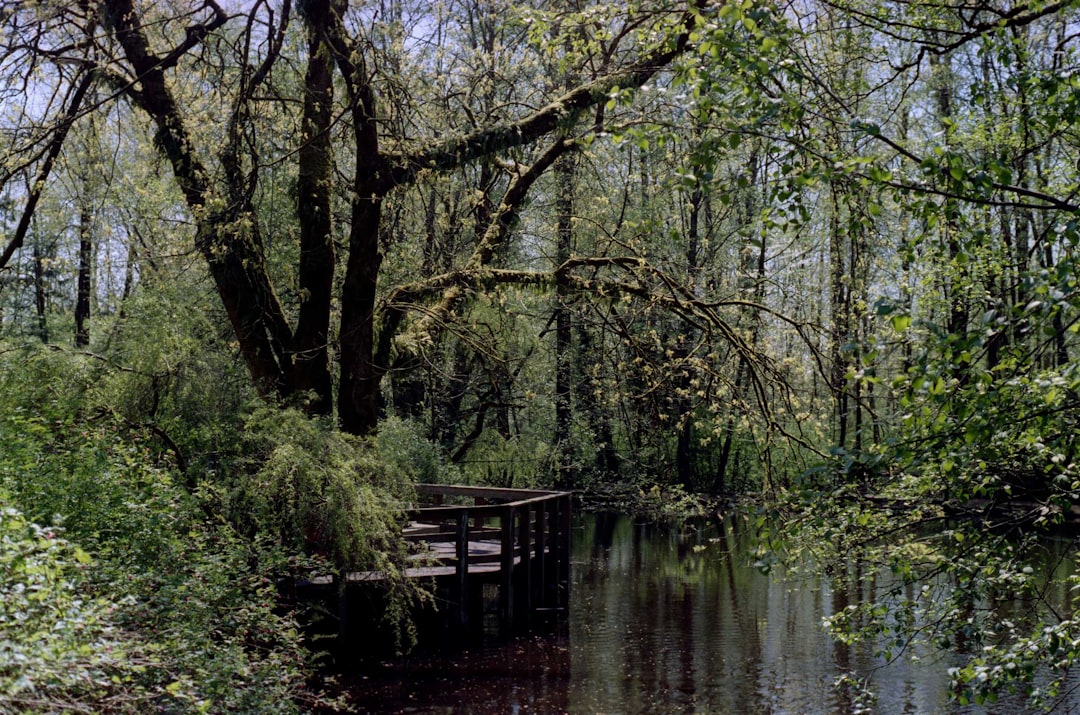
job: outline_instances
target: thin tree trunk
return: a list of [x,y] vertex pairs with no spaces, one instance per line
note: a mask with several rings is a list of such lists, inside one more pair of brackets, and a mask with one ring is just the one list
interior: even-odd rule
[[88,322],[91,312],[92,267],[93,257],[93,214],[89,205],[89,201],[86,196],[79,198],[80,204],[78,233],[79,237],[78,266],[75,311],[75,328],[74,343],[77,348],[89,345],[90,339]]
[[[696,489],[696,478],[694,466],[694,436],[693,403],[690,397],[690,374],[686,371],[679,381],[680,388],[687,396],[678,400],[680,420],[676,446],[676,470],[679,483],[690,491]],[[699,184],[692,191],[690,196],[685,255],[687,275],[686,280],[690,289],[696,292],[700,241],[700,218],[704,201],[704,193]],[[685,360],[688,351],[681,346],[677,351],[679,360]],[[694,338],[694,332],[689,329],[683,336],[689,344]]]
[[[607,412],[602,407],[595,392],[594,375],[600,374],[597,366],[597,373],[589,374],[589,370],[578,380],[575,391],[578,410],[589,422],[590,431],[594,437],[596,448],[595,468],[600,474],[614,476],[619,472],[620,460],[614,444],[614,432]],[[580,366],[597,365],[597,355],[603,355],[603,347],[597,348],[586,325],[579,321],[576,327],[577,340],[574,347],[577,357],[577,362]]]
[[[968,310],[965,294],[967,287],[968,272],[958,260],[963,249],[953,215],[954,201],[948,200],[944,205],[945,214],[941,224],[949,259],[949,267],[953,272],[945,286],[945,296],[948,308],[947,330],[951,335],[962,336],[966,334],[969,321]],[[936,84],[934,91],[935,108],[946,142],[953,115],[953,87],[954,79],[949,57],[931,55],[930,62]],[[966,380],[966,369],[960,376],[961,381]]]
[[849,338],[849,322],[847,293],[849,287],[845,285],[844,254],[843,245],[845,237],[842,227],[844,223],[838,186],[832,185],[832,209],[829,252],[830,278],[830,301],[832,321],[831,356],[831,388],[834,398],[836,427],[837,431],[836,444],[842,448],[847,444],[849,397],[846,387],[846,364],[843,347]]
[[35,305],[39,338],[44,343],[48,343],[49,339],[47,316],[47,295],[45,283],[45,272],[44,268],[46,257],[42,255],[39,244],[36,239],[33,243],[33,265]]
[[[572,376],[572,345],[570,297],[567,289],[561,281],[556,290],[555,339],[555,358],[556,364],[555,387],[555,442],[558,458],[557,484],[564,487],[572,485],[574,480],[572,437],[571,433],[572,421],[571,386]],[[556,183],[556,265],[561,265],[570,258],[572,251],[572,219],[574,207],[574,164],[571,156],[564,156],[555,162],[554,172]]]

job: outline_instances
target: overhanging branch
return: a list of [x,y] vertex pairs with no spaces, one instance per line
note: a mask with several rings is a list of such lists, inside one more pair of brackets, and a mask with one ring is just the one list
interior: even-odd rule
[[[388,166],[385,190],[412,182],[419,173],[426,170],[446,170],[456,168],[476,159],[530,143],[562,126],[573,123],[581,112],[607,101],[613,91],[622,88],[639,88],[688,48],[690,35],[697,25],[697,13],[688,9],[681,18],[682,31],[663,47],[655,49],[624,69],[576,87],[545,106],[518,121],[499,125],[448,139],[412,152],[386,155]],[[694,9],[699,10],[704,3],[697,2]]]

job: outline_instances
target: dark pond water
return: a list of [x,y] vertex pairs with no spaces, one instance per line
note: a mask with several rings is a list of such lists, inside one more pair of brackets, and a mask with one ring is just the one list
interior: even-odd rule
[[[584,516],[574,534],[571,612],[558,633],[484,646],[450,656],[413,658],[386,665],[380,671],[352,680],[351,694],[363,713],[640,713],[825,714],[858,712],[858,706],[832,684],[842,672],[868,673],[878,697],[876,713],[1022,713],[1023,703],[997,703],[992,709],[958,708],[949,704],[946,672],[952,656],[931,650],[914,650],[888,665],[868,648],[837,646],[822,630],[821,620],[858,597],[831,589],[826,579],[762,574],[746,561],[747,537],[737,518],[701,527],[671,528],[635,522],[624,516]],[[1080,712],[1080,699],[1062,703],[1057,712]]]

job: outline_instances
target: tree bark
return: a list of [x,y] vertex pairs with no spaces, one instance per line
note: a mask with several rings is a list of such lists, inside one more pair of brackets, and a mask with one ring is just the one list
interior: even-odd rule
[[[571,376],[572,362],[570,296],[566,285],[560,281],[556,289],[555,324],[555,427],[554,441],[558,462],[556,480],[557,487],[570,487],[574,481],[574,460],[572,434]],[[574,205],[574,166],[569,156],[564,156],[555,163],[556,196],[555,201],[556,223],[556,266],[560,266],[570,259],[572,251],[572,221]]]
[[324,40],[325,28],[330,21],[331,14],[342,10],[342,3],[325,0],[312,0],[303,4],[308,37],[308,60],[305,74],[301,145],[298,153],[297,214],[300,241],[299,280],[301,303],[292,349],[295,390],[311,395],[307,407],[310,413],[328,415],[333,411],[332,381],[329,363],[329,336],[335,257],[331,211],[334,166],[331,142],[332,111],[334,98],[332,73],[334,65],[330,49]]
[[340,344],[340,383],[338,399],[338,420],[343,431],[359,435],[369,434],[377,426],[379,410],[378,399],[380,382],[387,366],[376,364],[375,321],[375,305],[378,275],[382,259],[379,247],[382,201],[391,187],[386,180],[386,166],[380,151],[374,91],[362,61],[363,54],[348,35],[339,12],[333,12],[326,31],[329,44],[346,87],[351,114],[356,159],[352,189],[349,249],[341,295]]
[[93,217],[88,198],[84,196],[79,199],[80,204],[78,234],[79,232],[79,243],[76,297],[75,308],[75,328],[74,343],[77,348],[89,345],[90,339],[88,321],[91,314],[92,271],[93,253],[92,231]]
[[156,140],[171,165],[185,200],[197,220],[196,246],[207,263],[256,389],[264,396],[288,396],[291,392],[291,364],[286,355],[291,333],[267,273],[257,221],[252,220],[252,207],[246,203],[229,203],[212,184],[209,172],[199,155],[177,104],[167,84],[164,71],[170,62],[150,51],[148,41],[131,0],[109,0],[104,14],[138,81],[129,94],[138,106],[152,118],[157,127]]

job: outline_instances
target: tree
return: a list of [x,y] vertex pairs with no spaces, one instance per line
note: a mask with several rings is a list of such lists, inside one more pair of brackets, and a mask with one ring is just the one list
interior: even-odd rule
[[[65,66],[55,90],[69,99],[37,122],[42,130],[23,155],[28,166],[39,162],[42,177],[71,124],[86,110],[82,103],[91,84],[105,82],[114,97],[124,97],[155,125],[157,147],[168,159],[196,228],[195,244],[207,263],[254,384],[267,398],[304,400],[311,413],[328,413],[333,403],[330,357],[332,303],[339,301],[337,413],[343,430],[360,434],[372,430],[377,422],[379,385],[388,364],[377,346],[389,343],[389,335],[376,336],[376,306],[383,204],[389,194],[414,183],[422,173],[446,171],[483,157],[532,143],[566,125],[567,120],[607,99],[613,89],[638,87],[684,50],[696,16],[690,8],[674,16],[644,11],[634,15],[660,32],[658,41],[640,45],[596,80],[578,85],[519,117],[493,119],[468,133],[414,143],[397,136],[391,150],[383,149],[385,116],[375,101],[384,82],[375,48],[359,33],[364,19],[341,2],[309,2],[300,6],[307,39],[298,150],[297,218],[299,229],[298,306],[284,306],[268,268],[265,237],[254,195],[263,166],[253,134],[265,94],[277,94],[276,75],[283,73],[293,12],[290,4],[255,3],[236,16],[215,2],[139,6],[132,0],[111,0],[63,10],[50,4],[10,7],[4,16],[10,33],[9,66],[19,52],[34,62]],[[343,166],[331,156],[330,138],[336,122],[348,127],[353,174],[345,184],[350,203],[343,278],[335,294],[332,201]],[[215,98],[225,117],[205,138],[186,102],[183,84],[170,78],[188,66],[218,72],[223,91]],[[340,103],[334,96],[335,73],[345,91]],[[31,192],[23,219],[32,215],[36,194]],[[32,152],[43,147],[45,157],[35,163]],[[471,268],[458,274],[455,280],[470,278]],[[509,216],[495,216],[493,228]]]
[[[961,651],[963,665],[950,672],[958,702],[992,702],[1000,693],[1021,692],[1050,709],[1075,658],[1076,619],[1047,607],[1032,576],[1039,568],[1030,537],[1053,527],[1080,498],[1075,471],[1075,366],[1062,363],[1073,344],[1067,326],[1077,316],[1073,251],[1077,210],[1074,132],[1078,114],[1060,102],[1058,74],[1077,60],[1075,41],[1066,39],[1077,15],[1069,3],[1013,3],[1006,9],[984,4],[962,9],[948,3],[823,3],[806,6],[806,37],[816,37],[822,5],[854,25],[868,40],[857,56],[868,81],[855,102],[824,108],[825,102],[846,96],[829,78],[830,59],[809,52],[801,59],[823,104],[812,107],[815,114],[855,139],[854,151],[830,151],[816,134],[808,133],[801,147],[816,158],[812,182],[852,188],[868,210],[861,228],[878,227],[893,243],[871,244],[882,278],[867,281],[876,308],[852,347],[870,357],[845,377],[847,391],[884,384],[891,392],[894,407],[872,439],[840,445],[831,460],[800,478],[804,523],[799,542],[828,550],[833,564],[886,564],[897,580],[887,588],[877,580],[875,596],[831,619],[832,632],[842,641],[871,640],[886,647],[922,639]],[[995,630],[995,605],[1016,602],[1021,593],[1024,606],[1012,613],[1007,631]]]

